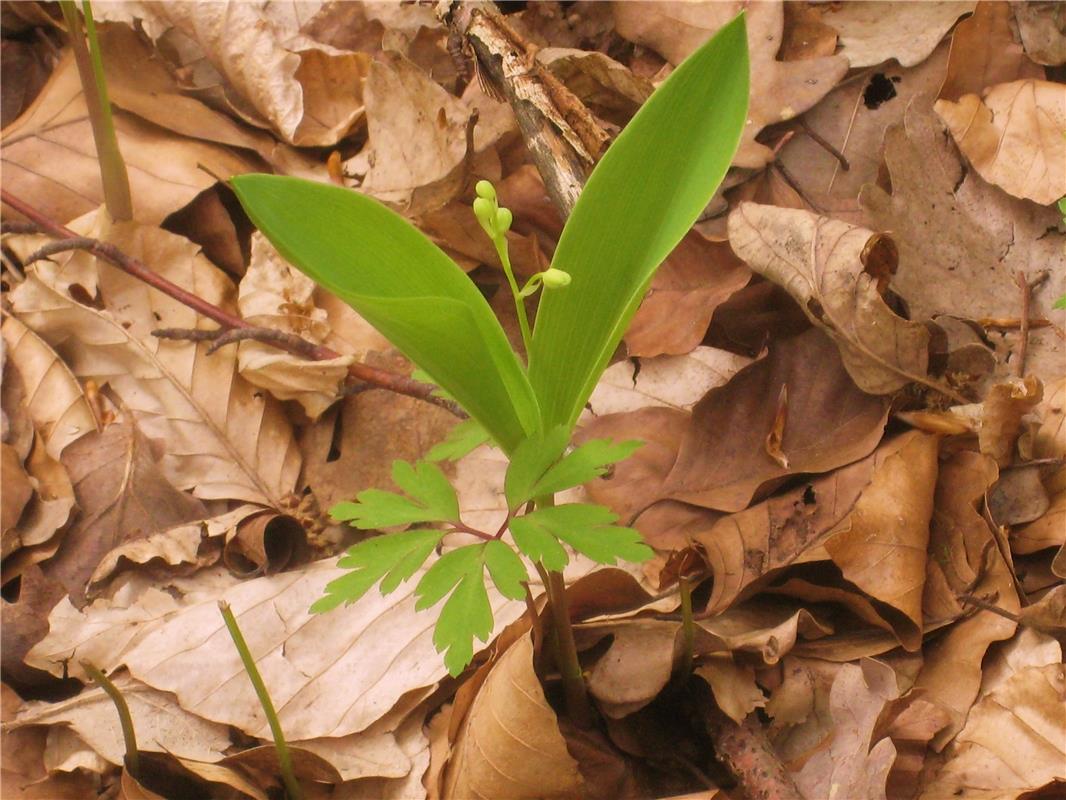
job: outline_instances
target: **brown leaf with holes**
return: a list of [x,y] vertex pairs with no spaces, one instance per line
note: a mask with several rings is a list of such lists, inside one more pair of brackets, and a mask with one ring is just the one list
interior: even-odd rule
[[929,335],[923,325],[898,317],[885,302],[883,294],[896,267],[896,249],[890,238],[805,211],[743,203],[729,215],[730,246],[757,272],[785,288],[804,309],[809,319],[831,335],[838,346],[846,369],[860,389],[873,394],[888,394],[911,382],[927,383]]

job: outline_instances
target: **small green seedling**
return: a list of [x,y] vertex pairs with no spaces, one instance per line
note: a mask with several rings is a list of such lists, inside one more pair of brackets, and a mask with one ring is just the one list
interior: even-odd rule
[[[635,450],[639,443],[598,440],[570,447],[575,423],[646,291],[656,269],[695,222],[723,179],[739,142],[747,114],[749,69],[744,19],[741,14],[678,66],[624,129],[592,173],[562,233],[551,266],[519,287],[508,258],[506,234],[513,220],[489,182],[479,181],[473,206],[476,219],[493,242],[513,295],[528,362],[513,350],[487,302],[459,266],[403,218],[372,199],[346,189],[285,177],[247,174],[231,180],[250,218],[288,260],[356,309],[471,416],[423,461],[395,463],[392,477],[403,493],[370,489],[331,510],[333,517],[361,529],[412,526],[355,544],[338,563],[352,571],[329,584],[313,610],[322,612],[357,599],[377,584],[387,594],[414,576],[451,533],[471,534],[480,541],[447,550],[422,575],[415,589],[419,610],[442,603],[433,639],[454,676],[473,659],[473,637],[487,642],[493,629],[485,572],[505,598],[526,598],[527,558],[544,577],[552,609],[566,609],[561,575],[572,549],[600,563],[640,562],[653,554],[635,530],[617,525],[617,517],[606,508],[579,502],[555,506],[554,494],[594,479]],[[505,479],[507,517],[498,531],[479,531],[464,524],[454,488],[434,461],[457,458],[485,440],[499,446],[509,458]],[[581,681],[568,620],[562,612],[556,618],[557,659],[565,679]],[[530,326],[524,300],[541,291],[535,326]]]

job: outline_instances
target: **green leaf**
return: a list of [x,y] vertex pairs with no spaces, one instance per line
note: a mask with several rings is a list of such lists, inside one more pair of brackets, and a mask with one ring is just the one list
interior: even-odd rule
[[351,547],[338,562],[338,566],[352,569],[349,573],[327,584],[325,596],[312,605],[311,612],[318,613],[329,610],[343,603],[351,603],[363,596],[380,579],[382,595],[390,593],[411,576],[425,561],[444,535],[444,531],[428,530],[413,530],[406,532],[379,536],[367,539]]
[[395,461],[393,465],[393,479],[409,496],[372,488],[359,493],[355,502],[341,502],[330,509],[331,518],[339,522],[348,522],[359,529],[373,529],[420,522],[454,522],[459,520],[458,500],[454,489],[439,467],[424,461],[417,462],[414,466],[405,461]]
[[654,273],[705,208],[723,178],[739,142],[747,114],[749,71],[745,24],[742,14],[722,28],[713,38],[687,58],[652,95],[625,128],[592,173],[564,229],[551,265],[570,274],[572,283],[563,290],[546,293],[540,302],[529,358],[529,376],[540,405],[544,429],[574,424],[644,295]]
[[435,627],[433,641],[438,651],[445,651],[444,663],[452,676],[459,676],[473,658],[473,636],[487,643],[493,628],[493,617],[479,564],[478,570],[464,574],[458,586],[444,605]]
[[512,454],[505,478],[504,489],[509,508],[513,510],[534,497],[533,488],[538,480],[558,458],[565,448],[569,440],[570,430],[565,426],[556,426],[542,436],[533,436],[521,443]]
[[1053,307],[1059,309],[1066,309],[1066,295],[1064,295],[1054,302]]
[[392,475],[394,482],[410,496],[423,505],[433,515],[432,520],[458,521],[460,516],[458,500],[454,487],[438,466],[426,461],[419,461],[413,466],[407,461],[397,460],[393,463]]
[[483,295],[452,260],[404,219],[376,201],[348,189],[289,177],[250,174],[233,177],[230,182],[248,215],[285,258],[358,311],[485,427],[506,452],[510,452],[528,435],[536,432],[540,424],[537,402],[523,368]]
[[472,419],[461,422],[452,428],[445,440],[434,446],[425,457],[427,461],[433,462],[458,460],[489,440],[489,434],[480,423]]
[[569,557],[566,551],[552,534],[529,515],[512,518],[509,527],[516,545],[527,556],[532,560],[540,563],[547,569],[553,571],[562,571],[569,562]]
[[482,569],[484,544],[479,543],[457,548],[446,553],[430,567],[414,590],[417,598],[416,611],[431,607],[438,602],[454,588],[465,575],[475,570],[480,574]]
[[493,581],[500,593],[506,597],[517,600],[523,599],[526,595],[525,588],[523,582],[528,580],[528,573],[525,565],[509,545],[497,540],[486,543],[484,553],[484,562]]
[[548,470],[537,482],[530,493],[532,497],[554,494],[585,483],[605,474],[608,466],[626,459],[642,446],[642,441],[634,440],[616,443],[608,439],[598,439],[587,442],[576,448]]
[[[544,542],[560,540],[598,563],[615,564],[617,559],[641,563],[655,554],[642,540],[640,533],[634,529],[611,525],[618,517],[607,508],[597,505],[576,503],[538,509],[530,514],[511,520],[511,530],[516,542],[522,551],[535,558],[524,546],[520,538],[539,551],[551,551]],[[555,570],[562,569],[544,562],[545,567]],[[556,541],[555,546],[562,550]]]

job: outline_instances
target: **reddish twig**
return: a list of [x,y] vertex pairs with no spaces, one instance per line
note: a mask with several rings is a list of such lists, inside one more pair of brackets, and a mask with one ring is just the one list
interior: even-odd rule
[[212,341],[206,352],[210,355],[224,346],[246,340],[254,340],[277,347],[313,360],[316,346],[311,342],[296,335],[273,328],[249,327],[241,328],[206,330],[175,328],[157,329],[152,331],[152,335],[158,338],[171,340]]
[[40,232],[40,229],[35,223],[15,220],[4,220],[0,225],[0,233],[7,234],[36,234]]
[[[224,329],[252,329],[256,327],[195,295],[154,272],[137,259],[128,256],[112,244],[82,237],[3,189],[0,189],[0,200],[35,224],[42,232],[61,240],[66,244],[79,240],[79,248],[111,264],[217,323]],[[466,416],[455,403],[434,395],[435,387],[392,372],[356,362],[347,369],[353,379],[428,402],[443,408],[460,417]],[[306,342],[309,347],[293,350],[290,346],[280,345],[284,349],[311,360],[330,360],[341,356],[331,348]]]
[[788,772],[774,752],[767,738],[763,727],[755,713],[749,714],[742,724],[738,724],[712,705],[706,725],[714,745],[716,758],[725,766],[736,779],[744,797],[762,800],[804,800]]
[[1043,270],[1031,281],[1026,273],[1020,271],[1015,273],[1015,281],[1022,291],[1019,335],[1020,339],[1015,370],[1017,377],[1024,377],[1027,354],[1030,323],[1029,315],[1031,302],[1032,290],[1049,277],[1049,271]]
[[850,165],[843,153],[810,127],[804,117],[800,117],[799,122],[805,133],[838,161],[843,171],[849,171]]

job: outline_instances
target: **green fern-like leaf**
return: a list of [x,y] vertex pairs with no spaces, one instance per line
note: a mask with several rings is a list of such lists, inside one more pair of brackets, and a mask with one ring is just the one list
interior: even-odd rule
[[406,495],[375,489],[366,490],[358,494],[355,502],[341,502],[329,510],[333,520],[347,522],[359,529],[374,529],[421,522],[454,522],[459,520],[458,500],[454,489],[440,468],[426,461],[419,461],[415,465],[402,461],[395,461],[392,474],[394,482],[403,489]]
[[569,561],[565,550],[558,542],[564,542],[577,551],[599,563],[614,564],[618,559],[641,563],[655,554],[643,541],[639,532],[633,529],[614,525],[618,517],[603,506],[577,503],[543,508],[512,520],[510,526],[513,537],[520,550],[532,559],[541,561],[547,569],[561,571]]

